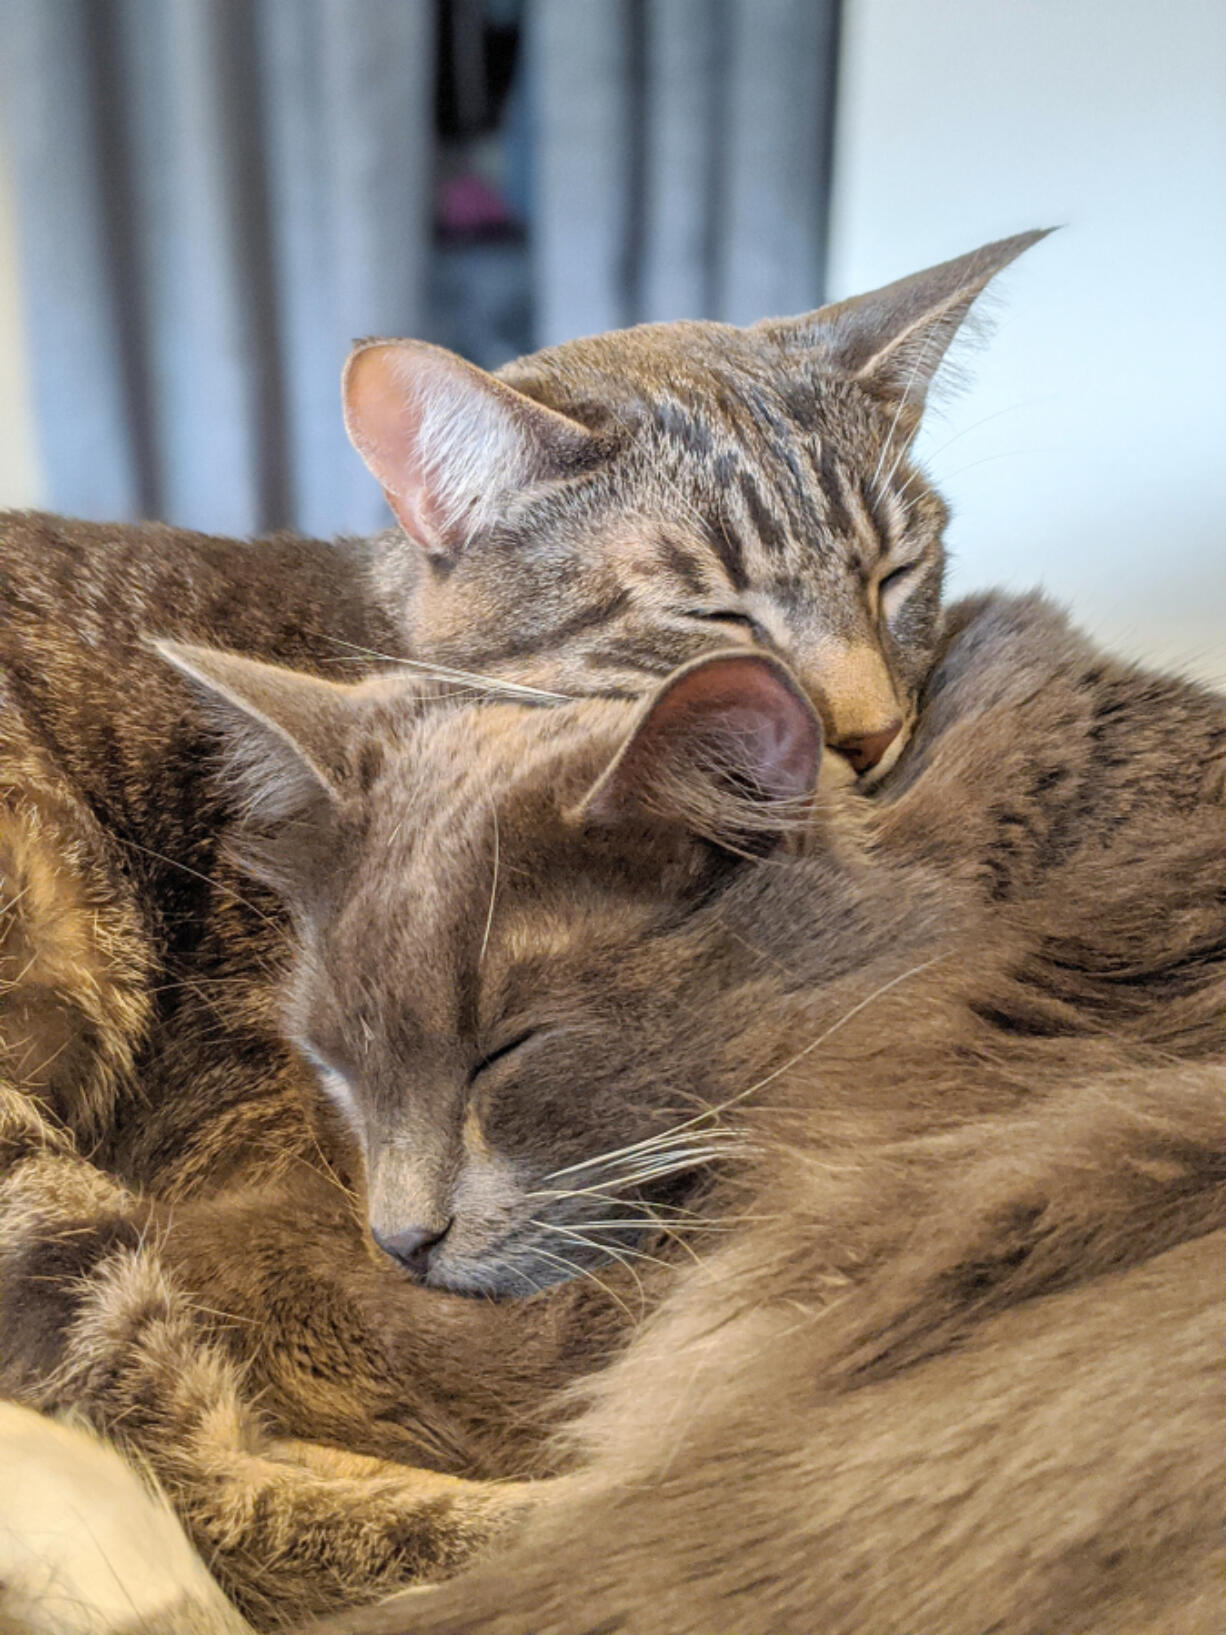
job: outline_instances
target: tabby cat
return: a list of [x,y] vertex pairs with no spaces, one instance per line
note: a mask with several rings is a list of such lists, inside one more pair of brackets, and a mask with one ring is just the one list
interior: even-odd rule
[[[624,1292],[581,1282],[522,1314],[494,1316],[402,1283],[391,1268],[425,1247],[399,1242],[382,1262],[367,1257],[349,1193],[364,1177],[341,1103],[320,1104],[311,1074],[282,1038],[287,923],[273,893],[243,880],[221,844],[242,804],[214,773],[212,729],[145,638],[212,642],[335,677],[413,654],[469,687],[476,664],[506,690],[607,693],[609,710],[675,663],[734,641],[784,650],[822,714],[836,783],[879,775],[899,752],[936,639],[942,506],[907,456],[930,377],[976,295],[1038,235],[1027,234],[810,317],[739,331],[712,325],[665,326],[573,343],[488,376],[429,346],[384,342],[359,349],[345,381],[348,424],[408,531],[367,543],[217,541],[158,527],[116,529],[27,515],[5,518],[0,556],[0,902],[0,1385],[40,1406],[75,1406],[147,1453],[228,1586],[260,1617],[327,1606],[454,1565],[497,1524],[504,1497],[450,1479],[546,1469],[542,1380],[563,1380],[609,1352],[623,1323]],[[431,1225],[415,1218],[384,1222],[384,1240]],[[518,1337],[491,1354],[490,1323]]]

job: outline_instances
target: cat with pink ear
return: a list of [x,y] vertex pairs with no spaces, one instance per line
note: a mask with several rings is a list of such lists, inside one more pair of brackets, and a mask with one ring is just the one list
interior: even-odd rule
[[379,582],[395,589],[414,656],[571,694],[640,692],[668,669],[730,640],[784,654],[823,713],[829,740],[826,785],[877,782],[903,749],[936,642],[943,567],[944,504],[909,456],[930,386],[969,311],[995,276],[1046,234],[1033,232],[1007,239],[860,297],[799,316],[741,328],[709,322],[652,325],[571,342],[516,361],[492,376],[426,342],[374,340],[357,347],[346,368],[343,391],[348,435],[382,486],[403,534],[385,543]]

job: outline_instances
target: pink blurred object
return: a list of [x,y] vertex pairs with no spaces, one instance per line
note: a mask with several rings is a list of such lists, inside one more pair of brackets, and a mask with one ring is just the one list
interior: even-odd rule
[[477,234],[493,230],[504,231],[514,225],[502,196],[480,176],[469,173],[443,180],[439,192],[439,226],[449,234]]

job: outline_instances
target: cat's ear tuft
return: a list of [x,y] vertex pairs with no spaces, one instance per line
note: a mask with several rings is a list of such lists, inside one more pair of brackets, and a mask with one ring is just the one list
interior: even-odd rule
[[699,659],[673,674],[647,704],[630,735],[575,813],[587,824],[605,825],[653,823],[682,827],[729,850],[759,854],[770,850],[806,818],[816,792],[823,748],[823,730],[816,711],[784,664],[771,656],[735,650]]
[[873,291],[793,319],[769,321],[759,327],[790,353],[817,354],[825,365],[853,377],[875,395],[900,408],[916,423],[933,379],[965,318],[993,278],[1025,251],[1047,236],[1051,229],[1041,229],[1006,238]]
[[450,562],[479,534],[496,523],[515,494],[588,468],[597,456],[596,440],[584,426],[536,401],[445,349],[424,342],[407,340],[364,343],[350,353],[341,386],[348,437],[382,487],[405,532],[435,559]]

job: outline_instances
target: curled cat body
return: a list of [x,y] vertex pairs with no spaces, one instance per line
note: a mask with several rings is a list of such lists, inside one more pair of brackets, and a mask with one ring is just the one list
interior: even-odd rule
[[[537,1500],[510,1547],[443,1589],[328,1625],[337,1632],[673,1632],[1004,1631],[1201,1632],[1221,1627],[1225,1466],[1215,1429],[1225,1398],[1226,1101],[1226,702],[1102,657],[1041,600],[989,599],[953,610],[916,737],[874,806],[820,796],[821,725],[792,676],[767,657],[726,653],[683,667],[649,703],[445,711],[409,692],[287,693],[285,679],[221,655],[175,652],[230,724],[253,818],[247,864],[293,900],[303,958],[289,985],[288,1018],[364,1147],[372,1225],[391,1247],[406,1222],[381,1214],[392,1198],[429,1217],[405,1264],[431,1285],[499,1292],[626,1257],[640,1280],[643,1320],[625,1354],[587,1384],[588,1410],[569,1431],[574,1473]],[[400,889],[420,903],[426,876],[436,883],[423,920],[435,965],[410,995],[366,971],[362,995],[349,986],[361,935],[380,974],[414,963],[415,916],[393,910]],[[373,738],[405,823],[399,839],[378,824],[357,772]],[[447,742],[453,731],[479,745],[481,795]],[[318,834],[329,865],[349,882],[333,897],[320,887]],[[450,860],[445,894],[417,854]],[[697,1257],[688,1267],[668,1247],[679,1237]]]
[[[244,867],[290,903],[297,947],[284,989],[285,1019],[364,1156],[364,1206],[386,1247],[434,1210],[404,1261],[415,1294],[462,1291],[511,1295],[577,1271],[609,1282],[635,1332],[620,1359],[591,1374],[554,1483],[500,1487],[510,1542],[450,1586],[335,1621],[336,1631],[640,1632],[887,1631],[1206,1631],[1220,1624],[1222,1461],[1217,1446],[1226,1304],[1217,1269],[1226,1219],[1223,1014],[1226,997],[1226,705],[1211,693],[1104,659],[1041,600],[988,599],[952,610],[916,735],[875,803],[819,791],[823,726],[794,677],[772,657],[727,651],[682,667],[648,702],[471,703],[401,676],[342,687],[203,649],[170,648],[230,743],[229,783],[245,808]],[[197,1291],[229,1247],[250,1310],[275,1301],[288,1256],[267,1263],[250,1213],[161,1252]],[[535,1299],[482,1303],[488,1379],[574,1281]],[[96,1315],[84,1300],[65,1323],[68,1337]]]

